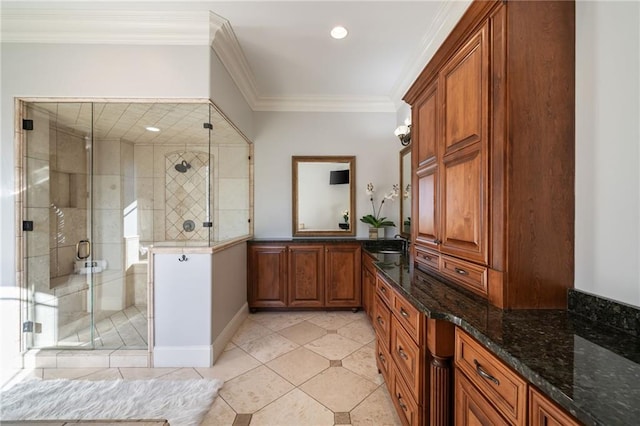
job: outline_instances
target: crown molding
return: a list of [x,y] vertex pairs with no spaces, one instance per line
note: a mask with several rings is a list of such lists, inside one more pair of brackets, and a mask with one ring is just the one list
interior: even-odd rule
[[253,73],[231,26],[228,20],[210,11],[209,13],[210,45],[219,58],[248,104],[252,110],[255,110],[255,106],[259,98],[256,81]]
[[395,85],[391,93],[391,98],[394,102],[397,110],[403,102],[402,98],[411,85],[423,69],[428,63],[472,2],[472,0],[460,0],[458,1],[447,1],[443,2],[438,11],[428,30],[422,39],[413,60],[407,63],[401,74],[402,76]]
[[395,113],[396,109],[393,101],[387,97],[338,97],[316,96],[311,96],[307,97],[267,97],[259,98],[253,108],[254,111],[285,111],[290,112],[294,111],[305,112],[384,112]]
[[2,43],[86,44],[161,45],[205,45],[209,40],[209,23],[206,15],[199,11],[104,10],[96,9],[50,9],[28,8],[2,8]]

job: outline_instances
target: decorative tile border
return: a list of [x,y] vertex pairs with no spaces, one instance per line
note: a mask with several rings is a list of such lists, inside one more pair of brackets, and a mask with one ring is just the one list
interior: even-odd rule
[[631,334],[631,335],[640,337],[640,308],[613,300],[606,298],[594,295],[575,289],[570,289],[568,295],[568,311],[587,318],[593,321],[605,324]]

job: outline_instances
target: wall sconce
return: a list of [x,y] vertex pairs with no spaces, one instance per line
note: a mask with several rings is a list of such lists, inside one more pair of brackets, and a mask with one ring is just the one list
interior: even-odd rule
[[404,125],[400,125],[395,129],[394,134],[399,138],[402,145],[407,147],[411,142],[411,122],[409,118],[407,118]]

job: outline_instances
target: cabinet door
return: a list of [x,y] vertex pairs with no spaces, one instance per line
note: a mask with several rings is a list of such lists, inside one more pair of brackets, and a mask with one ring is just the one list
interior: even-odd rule
[[288,276],[288,300],[289,306],[296,307],[322,307],[324,302],[324,245],[290,245],[288,256],[289,261]]
[[535,389],[530,387],[529,394],[529,426],[578,426],[580,423],[557,406],[546,397]]
[[509,425],[491,405],[480,393],[468,379],[458,369],[455,373],[455,426],[497,426],[502,425],[507,426]]
[[417,100],[414,107],[413,130],[414,136],[418,142],[414,144],[412,155],[416,155],[415,163],[419,167],[425,166],[437,160],[437,155],[439,128],[438,125],[438,88],[436,79],[426,90],[424,94]]
[[249,307],[286,307],[287,264],[286,257],[286,245],[248,245],[249,252],[248,295],[248,299]]
[[363,268],[362,283],[362,303],[364,311],[368,314],[369,319],[373,321],[373,299],[375,292],[375,277],[373,273],[367,268]]
[[327,307],[349,307],[356,308],[361,306],[361,248],[359,244],[331,244],[325,246],[325,301]]
[[418,170],[416,174],[418,190],[416,195],[417,213],[418,222],[416,228],[416,244],[434,249],[438,249],[439,239],[439,222],[438,199],[437,195],[438,187],[438,165],[434,163],[427,167]]
[[488,45],[488,22],[473,36],[443,68],[440,75],[443,100],[443,111],[442,164],[440,172],[441,232],[441,252],[450,254],[479,263],[487,264],[488,214],[488,169],[487,165],[488,127],[489,50]]
[[441,175],[442,183],[441,210],[442,214],[441,223],[441,240],[440,251],[479,263],[487,264],[488,212],[488,201],[485,156],[480,144],[475,144],[444,159]]
[[442,155],[445,156],[468,145],[479,142],[487,143],[488,115],[488,97],[489,79],[488,66],[489,62],[488,33],[488,22],[473,36],[443,68],[440,74],[440,84],[443,100],[442,120],[443,146]]

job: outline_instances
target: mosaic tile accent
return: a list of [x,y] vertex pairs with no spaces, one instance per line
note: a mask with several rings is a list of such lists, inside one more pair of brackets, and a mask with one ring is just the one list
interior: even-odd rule
[[334,420],[336,425],[347,425],[351,424],[350,412],[335,412],[334,415]]
[[[209,180],[213,178],[212,162],[208,153],[188,151],[168,153],[165,158],[165,240],[172,241],[209,241],[211,228],[202,227],[202,223],[208,219],[207,213],[211,213],[213,209]],[[194,226],[192,230],[186,227],[186,221],[192,221]],[[177,170],[175,166],[182,166],[187,170],[183,173]]]

